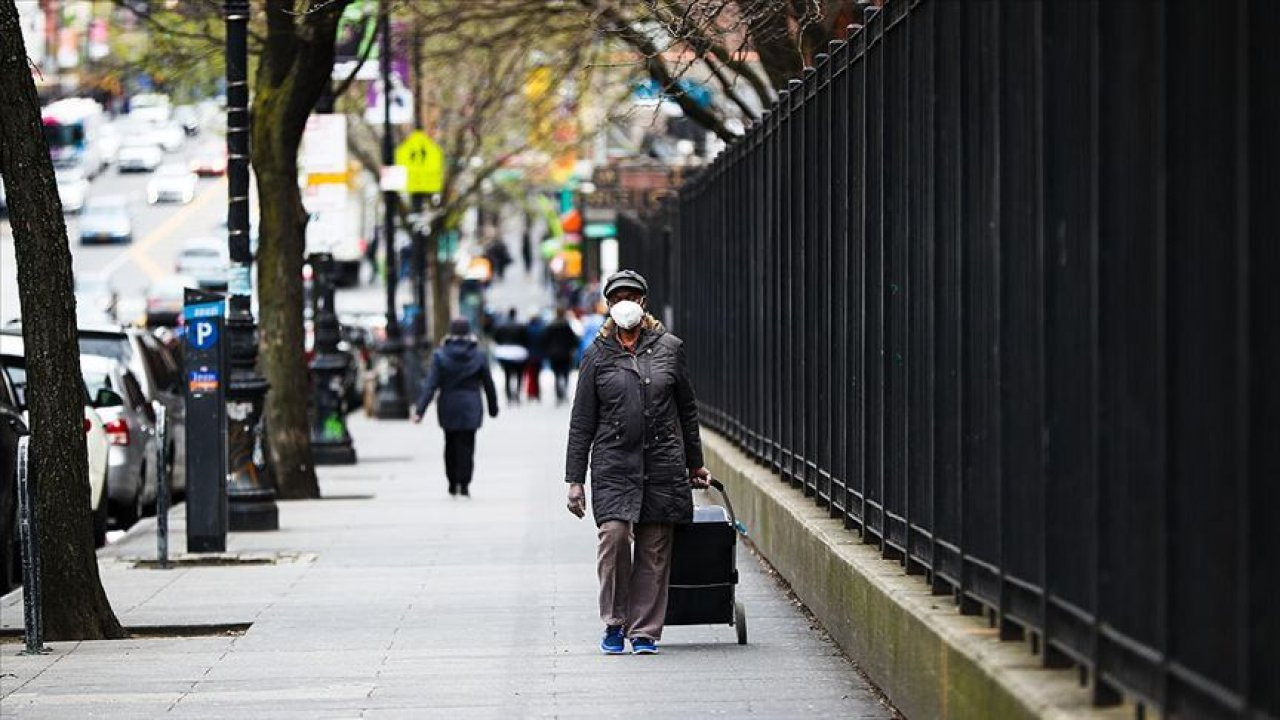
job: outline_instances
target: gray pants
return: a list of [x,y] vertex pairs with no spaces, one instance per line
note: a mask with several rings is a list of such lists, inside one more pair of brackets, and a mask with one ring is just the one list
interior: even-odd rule
[[622,626],[629,637],[641,637],[660,640],[665,619],[672,548],[673,524],[633,524],[622,521],[605,521],[598,529],[599,542],[597,567],[600,586],[599,604],[601,619],[606,625]]

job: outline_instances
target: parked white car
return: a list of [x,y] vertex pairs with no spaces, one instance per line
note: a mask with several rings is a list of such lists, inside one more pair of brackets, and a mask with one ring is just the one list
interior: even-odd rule
[[197,175],[185,165],[180,163],[166,163],[158,168],[155,175],[149,182],[147,188],[147,199],[150,204],[155,204],[161,202],[178,202],[182,204],[189,203],[194,197],[198,181]]
[[64,213],[78,213],[83,209],[90,188],[90,184],[82,169],[76,166],[55,169],[55,173],[58,191]]
[[[103,422],[93,407],[82,378],[77,378],[84,393],[83,419],[88,457],[89,495],[96,546],[102,546],[105,542],[108,520],[107,483],[109,446]],[[27,380],[25,351],[22,337],[7,330],[0,337],[0,370],[4,375],[3,381],[12,392],[23,415],[24,422],[30,427],[30,421],[27,400]]]

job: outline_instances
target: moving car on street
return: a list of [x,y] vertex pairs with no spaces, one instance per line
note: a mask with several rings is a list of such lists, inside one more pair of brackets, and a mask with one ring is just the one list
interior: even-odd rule
[[166,163],[159,167],[155,175],[149,182],[147,188],[147,199],[150,204],[156,204],[160,202],[177,202],[183,204],[189,203],[194,197],[198,180],[196,174],[180,163]]
[[77,213],[82,210],[88,196],[90,184],[82,168],[78,164],[55,169],[55,174],[59,195],[64,213]]
[[163,162],[164,152],[158,143],[147,133],[138,134],[127,132],[116,155],[117,171],[121,173],[128,172],[152,172]]
[[177,273],[190,276],[196,279],[198,288],[208,290],[221,291],[226,289],[228,272],[230,267],[229,250],[226,241],[221,238],[208,237],[191,239],[185,242],[177,257],[175,269]]
[[108,445],[107,493],[110,517],[118,529],[128,529],[154,505],[158,488],[155,412],[132,372],[115,358],[82,353],[80,360],[83,378],[96,409],[103,422]]
[[77,323],[116,324],[119,295],[117,290],[108,276],[97,274],[85,273],[75,275],[75,288]]
[[181,105],[174,108],[173,115],[173,119],[182,129],[187,137],[193,137],[199,134],[200,130],[199,114],[196,108],[191,105]]
[[172,153],[180,150],[185,143],[187,137],[181,125],[176,122],[170,121],[153,124],[149,130],[149,137],[167,153]]
[[194,288],[198,286],[197,279],[188,275],[169,275],[152,284],[146,291],[145,323],[149,328],[166,327],[176,327],[183,311],[184,289],[188,287]]
[[[89,495],[95,543],[98,548],[105,544],[108,516],[108,505],[106,497],[108,445],[104,426],[91,401],[86,388],[84,392],[83,419],[88,458]],[[30,424],[27,402],[27,365],[22,337],[7,328],[0,336],[0,370],[5,376],[3,384],[12,389],[15,405],[23,414],[23,421],[29,428]]]
[[125,198],[121,196],[92,197],[84,204],[79,223],[80,244],[88,244],[96,242],[117,242],[128,243],[132,242],[133,228],[132,221]]
[[227,168],[226,148],[218,143],[210,143],[201,147],[190,163],[191,170],[201,177],[215,177],[224,175]]

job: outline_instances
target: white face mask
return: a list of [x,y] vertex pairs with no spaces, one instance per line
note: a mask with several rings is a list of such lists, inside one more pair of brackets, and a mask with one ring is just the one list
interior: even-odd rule
[[613,304],[610,309],[610,316],[618,326],[625,330],[629,330],[637,326],[643,317],[644,313],[644,309],[639,303],[632,301],[624,300]]

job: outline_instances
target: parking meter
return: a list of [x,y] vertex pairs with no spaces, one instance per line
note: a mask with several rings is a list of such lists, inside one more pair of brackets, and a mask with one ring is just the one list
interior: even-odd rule
[[226,361],[224,332],[225,300],[224,295],[187,288],[184,292],[184,389],[186,433],[186,527],[188,552],[225,552],[228,526],[227,483]]

